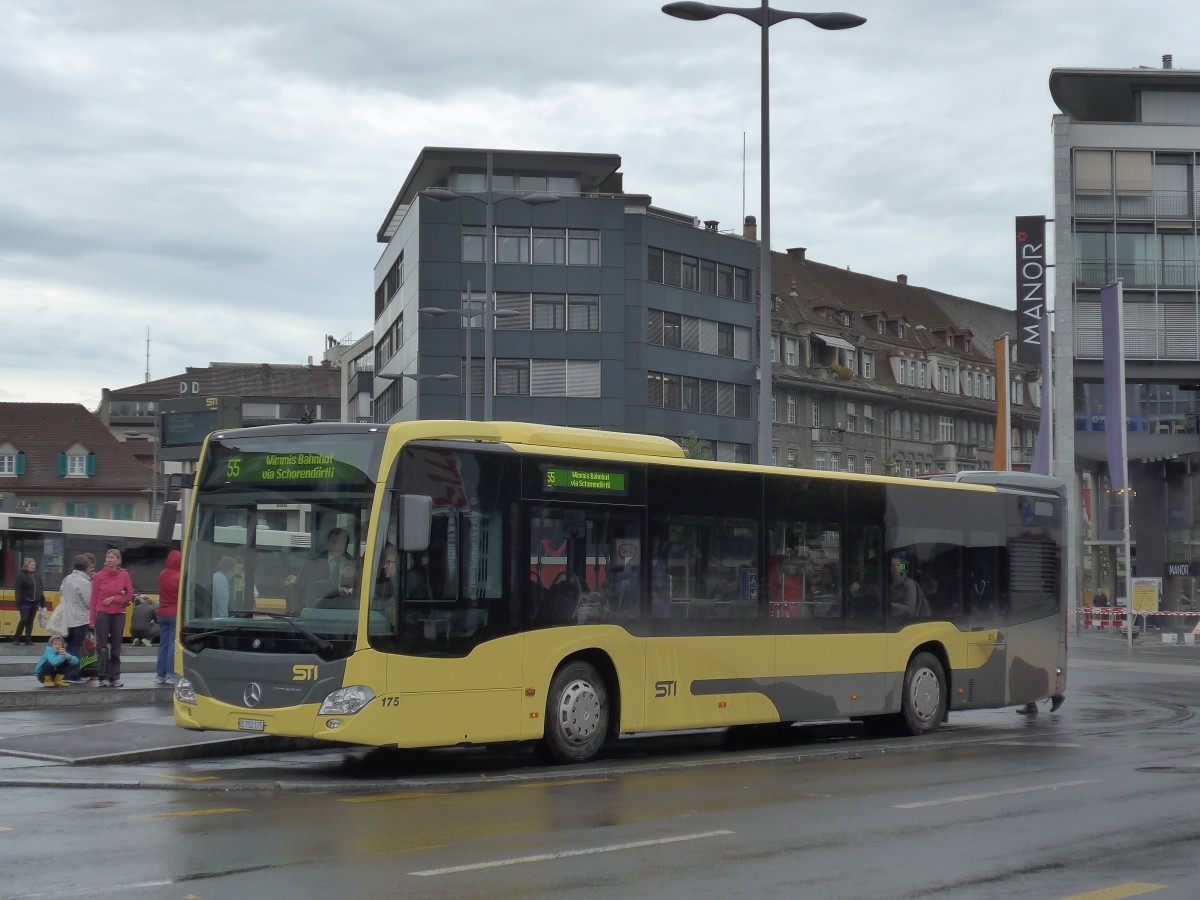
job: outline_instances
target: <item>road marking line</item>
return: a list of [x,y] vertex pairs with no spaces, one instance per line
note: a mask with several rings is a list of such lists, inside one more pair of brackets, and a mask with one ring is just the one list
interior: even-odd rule
[[593,783],[607,783],[613,780],[607,777],[597,777],[599,778],[565,780],[559,781],[550,781],[523,783],[516,785],[521,788],[537,788],[554,787],[566,785],[595,784]]
[[991,741],[987,744],[994,746],[1019,746],[1076,749],[1081,748],[1083,745],[1072,743],[1044,742],[1017,740],[1009,741]]
[[1089,784],[1099,783],[1101,779],[1089,779],[1020,788],[1004,791],[999,791],[934,800],[894,805],[899,809],[915,809],[962,802],[991,799],[1001,797]]
[[152,773],[153,777],[191,782],[202,782],[206,781],[219,780],[219,776],[190,776],[176,775],[156,773]]
[[133,817],[136,819],[152,819],[168,817],[181,817],[190,816],[213,815],[248,812],[248,810],[241,808],[218,808],[220,809],[199,810],[183,811],[153,814]]
[[1062,900],[1117,900],[1167,888],[1166,886],[1146,883],[1129,883],[1091,892],[1069,896]]
[[340,798],[338,802],[347,803],[359,803],[382,802],[425,798],[447,796],[450,792],[414,792],[382,795],[376,795],[361,797]]
[[425,877],[466,872],[514,865],[548,861],[605,853],[678,843],[735,834],[733,831],[714,831],[709,832],[613,845],[506,859],[466,865],[410,872],[410,875]]
[[14,831],[15,829],[11,827],[1,826],[0,827],[0,832],[7,832]]

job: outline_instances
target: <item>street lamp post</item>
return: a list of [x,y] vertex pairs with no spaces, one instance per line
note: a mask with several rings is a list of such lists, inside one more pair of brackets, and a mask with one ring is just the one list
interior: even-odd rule
[[[441,307],[419,307],[418,312],[426,315],[439,316],[448,314],[457,315],[463,320],[466,331],[465,378],[465,419],[472,420],[472,370],[473,356],[472,337],[474,316],[479,315],[474,309],[470,281],[467,285],[468,308],[455,310]],[[513,317],[520,314],[512,310],[493,310],[490,314],[484,313],[486,319]],[[485,353],[484,359],[485,377],[492,365],[490,347],[485,339]],[[483,421],[490,421],[491,407],[485,400]],[[485,337],[489,333],[485,324]]]
[[[499,311],[495,309],[493,283],[495,246],[494,223],[494,206],[497,201],[493,195],[493,151],[487,150],[486,157],[485,190],[483,197],[472,197],[485,204],[485,255],[484,344],[484,378],[483,421],[492,421],[494,391],[492,349],[494,326],[494,318],[512,315],[512,311]],[[420,196],[437,201],[448,201],[472,196],[444,188],[429,188],[419,192]],[[529,205],[539,205],[557,202],[561,199],[556,195],[537,192],[513,198]]]
[[662,11],[672,16],[691,21],[703,21],[727,14],[740,16],[758,25],[761,31],[760,168],[760,204],[759,341],[760,377],[759,417],[759,462],[764,465],[771,465],[771,286],[770,187],[769,73],[769,27],[787,19],[802,19],[824,30],[843,30],[864,24],[866,19],[857,15],[839,12],[813,13],[784,11],[769,7],[768,0],[762,0],[760,7],[740,8],[684,0],[663,5]]

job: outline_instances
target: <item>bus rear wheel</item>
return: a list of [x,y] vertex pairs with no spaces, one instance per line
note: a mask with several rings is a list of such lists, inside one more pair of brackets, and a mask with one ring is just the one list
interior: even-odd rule
[[945,671],[937,657],[927,652],[921,652],[914,655],[909,663],[904,676],[901,715],[904,730],[913,736],[931,733],[937,730],[945,717],[948,699]]
[[557,763],[578,763],[588,761],[597,755],[606,740],[609,722],[609,701],[606,683],[596,668],[587,662],[577,660],[568,663],[558,670],[551,683],[547,704],[545,727],[542,749],[550,760]]

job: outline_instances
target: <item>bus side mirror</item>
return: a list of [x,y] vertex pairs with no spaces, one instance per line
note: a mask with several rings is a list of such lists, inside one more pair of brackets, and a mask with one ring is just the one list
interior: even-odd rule
[[425,495],[417,495],[401,494],[396,497],[396,504],[399,550],[407,552],[421,552],[428,549],[430,538],[432,518],[432,497]]
[[159,544],[170,545],[174,539],[174,531],[178,510],[178,502],[170,501],[162,504],[156,539]]

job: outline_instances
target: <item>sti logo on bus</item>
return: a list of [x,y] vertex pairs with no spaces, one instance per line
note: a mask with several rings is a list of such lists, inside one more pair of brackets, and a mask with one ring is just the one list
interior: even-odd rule
[[318,667],[315,665],[294,665],[292,670],[293,674],[292,681],[298,681],[317,680],[317,675]]
[[655,682],[655,699],[661,699],[676,696],[677,692],[677,682],[673,680],[663,680]]

